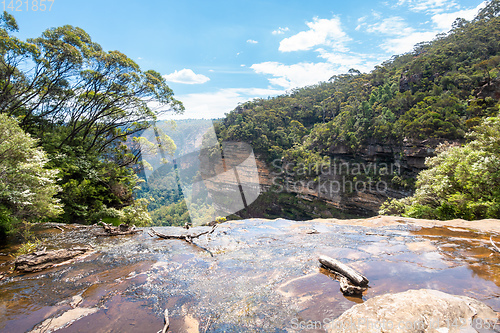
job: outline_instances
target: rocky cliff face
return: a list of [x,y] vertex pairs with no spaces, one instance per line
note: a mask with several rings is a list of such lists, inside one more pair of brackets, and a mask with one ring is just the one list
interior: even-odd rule
[[[329,150],[330,160],[327,164],[313,165],[301,165],[294,162],[265,163],[262,159],[258,159],[259,175],[262,193],[268,193],[272,192],[276,195],[284,193],[295,195],[303,200],[307,200],[311,202],[320,201],[332,209],[337,209],[347,214],[365,217],[377,215],[380,205],[389,198],[402,198],[412,194],[414,182],[419,172],[426,168],[425,163],[426,158],[435,156],[436,148],[442,141],[434,139],[415,141],[404,140],[402,145],[398,145],[373,141],[367,145],[361,153],[356,154],[348,147],[344,145],[331,146]],[[310,215],[306,217],[332,217],[324,214],[318,216]],[[458,142],[445,142],[451,144],[458,144]]]

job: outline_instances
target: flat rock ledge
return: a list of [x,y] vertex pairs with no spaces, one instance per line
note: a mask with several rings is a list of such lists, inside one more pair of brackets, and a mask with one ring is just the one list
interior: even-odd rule
[[328,332],[392,332],[398,333],[429,332],[441,333],[470,332],[500,332],[500,322],[497,313],[484,303],[468,297],[451,295],[437,290],[421,289],[392,294],[381,295],[370,299],[362,304],[355,305],[326,327]]
[[90,247],[74,247],[70,249],[65,249],[46,251],[47,250],[38,251],[28,254],[19,256],[15,261],[15,270],[22,272],[36,272],[41,270],[46,269],[86,253],[87,252],[93,249]]

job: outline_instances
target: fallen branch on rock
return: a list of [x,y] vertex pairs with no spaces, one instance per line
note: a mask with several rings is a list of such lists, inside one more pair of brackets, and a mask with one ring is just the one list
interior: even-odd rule
[[212,229],[208,230],[200,231],[200,228],[196,227],[195,228],[187,229],[174,228],[170,234],[161,233],[157,231],[152,228],[147,233],[152,237],[156,236],[165,239],[178,239],[183,240],[191,244],[196,246],[205,251],[209,253],[211,257],[213,257],[213,253],[207,249],[193,242],[193,239],[198,238],[203,235],[207,235],[213,233],[217,225],[216,224],[212,226]]
[[167,234],[161,233],[152,228],[149,230],[148,234],[152,237],[156,236],[165,239],[178,239],[186,241],[191,244],[193,239],[198,238],[203,235],[209,234],[213,233],[217,225],[213,225],[212,228],[213,229],[201,231],[197,228],[175,230],[172,234]]
[[166,333],[169,327],[169,314],[168,309],[165,309],[164,314],[164,324],[165,322],[163,329],[157,332],[158,333]]
[[494,248],[494,251],[498,252],[499,253],[500,253],[500,249],[493,241],[492,236],[490,236],[490,241]]
[[98,223],[102,225],[105,232],[101,234],[97,234],[97,236],[105,236],[126,235],[138,233],[142,230],[136,228],[135,225],[131,226],[130,226],[126,224],[121,224],[117,227],[114,226],[101,221]]
[[75,248],[67,249],[54,250],[48,251],[44,250],[38,251],[28,254],[19,256],[14,262],[15,266],[15,270],[23,272],[34,272],[49,268],[55,265],[63,262],[83,254],[92,249],[91,247],[73,247]]
[[345,295],[358,295],[365,291],[368,287],[369,280],[364,276],[353,269],[337,260],[327,256],[321,255],[319,261],[323,267],[334,272],[336,276],[340,283],[341,292]]

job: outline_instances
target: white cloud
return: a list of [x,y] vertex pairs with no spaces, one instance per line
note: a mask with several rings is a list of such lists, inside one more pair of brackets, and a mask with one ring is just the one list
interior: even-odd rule
[[408,35],[414,32],[414,29],[408,26],[403,18],[398,16],[394,16],[382,20],[381,22],[378,22],[369,26],[366,31],[372,33],[380,33],[388,35]]
[[276,30],[272,31],[273,36],[274,35],[278,35],[283,34],[288,31],[289,31],[289,28],[287,27],[284,28],[280,27]]
[[479,12],[482,9],[487,6],[487,1],[484,1],[474,8],[462,10],[450,13],[435,14],[432,18],[432,20],[436,27],[441,31],[445,32],[450,30],[453,22],[458,18],[463,18],[467,20],[472,20]]
[[140,60],[144,59],[141,57],[136,58],[139,60]]
[[258,41],[250,39],[249,40],[248,38],[247,43],[253,44],[257,44],[258,42]]
[[[342,29],[340,19],[336,17],[331,19],[318,19],[317,17],[312,19],[314,21],[306,23],[310,30],[300,32],[288,38],[283,39],[280,44],[279,51],[286,52],[304,50],[312,50],[318,53],[318,57],[324,59],[320,62],[302,62],[289,65],[274,61],[263,62],[254,64],[251,67],[255,73],[266,75],[271,86],[278,86],[287,89],[295,88],[315,84],[322,81],[327,81],[332,75],[346,73],[350,68],[355,68],[365,72],[372,70],[374,66],[384,60],[374,56],[361,54],[354,54],[347,49],[346,45],[351,39]],[[363,17],[357,20],[362,24],[369,17]]]
[[175,96],[178,100],[182,101],[185,107],[185,113],[182,115],[175,115],[167,117],[170,119],[180,119],[201,118],[210,119],[223,117],[225,113],[227,113],[234,109],[238,104],[256,98],[265,98],[285,93],[285,91],[280,89],[243,88],[229,88],[227,89],[221,89],[214,92],[197,93]]
[[291,65],[287,65],[277,62],[265,62],[251,65],[251,68],[257,73],[271,76],[268,80],[271,85],[279,86],[288,89],[307,86],[319,83],[321,81],[327,81],[332,75],[347,73],[349,69],[354,68],[364,72],[368,72],[372,70],[374,66],[386,59],[386,56],[376,56],[360,54],[332,52],[319,48],[314,51],[319,52],[319,57],[326,60],[326,62],[313,63],[305,62]]
[[361,29],[362,27],[366,25],[366,23],[364,23],[368,17],[367,16],[364,16],[359,18],[358,17],[357,22],[358,24],[356,28],[354,29],[357,31]]
[[454,8],[458,7],[457,3],[453,0],[400,0],[397,5],[401,5],[408,4],[411,11],[418,12],[427,12],[435,14]]
[[331,74],[336,74],[347,73],[349,69],[353,68],[361,71],[362,72],[368,72],[372,70],[374,66],[384,61],[387,57],[383,55],[379,56],[362,54],[348,53],[349,54],[341,53],[329,52],[323,49],[316,49],[321,54],[318,56],[324,59],[331,64],[333,70]]
[[163,75],[166,81],[186,84],[202,84],[209,81],[211,79],[210,78],[204,75],[200,74],[196,74],[190,69],[183,69],[179,71],[177,71],[177,70],[173,73],[167,75]]
[[415,44],[426,41],[430,41],[434,39],[437,33],[436,31],[429,31],[427,32],[414,32],[406,36],[397,38],[391,39],[386,40],[381,46],[385,51],[394,54],[400,54],[412,51]]
[[345,42],[350,40],[346,33],[342,30],[341,23],[339,18],[325,19],[319,19],[315,17],[312,22],[308,22],[306,23],[310,30],[299,32],[299,33],[288,38],[283,39],[280,43],[279,50],[283,52],[306,50],[310,50],[312,47],[321,45],[330,46],[340,51],[346,51]]
[[287,89],[315,84],[321,81],[325,81],[329,79],[333,73],[334,68],[333,68],[332,64],[323,62],[319,63],[301,63],[290,65],[286,65],[276,62],[264,62],[262,63],[254,64],[250,67],[257,73],[260,74],[273,75],[268,81],[273,85],[280,86]]
[[374,10],[372,10],[372,16],[376,19],[380,19],[382,18],[382,14],[381,13]]
[[[419,31],[409,26],[402,17],[395,16],[383,19],[379,22],[372,24],[362,23],[355,29],[365,28],[367,32],[394,36],[394,38],[384,40],[381,46],[387,53],[396,54],[401,54],[413,50],[414,45],[420,42],[430,41],[434,39],[438,33],[446,32],[450,30],[452,24],[456,18],[463,18],[467,20],[473,19],[481,9],[485,7],[488,2],[485,1],[474,8],[468,9],[464,9],[447,13],[441,13],[445,10],[450,10],[451,7],[456,7],[456,3],[443,0],[400,0],[398,5],[408,5],[413,11],[426,11],[433,14],[431,18],[432,20],[432,27],[426,31],[420,30]],[[426,22],[427,26],[431,26],[430,22]]]
[[368,17],[369,16],[364,16],[357,19],[358,24],[359,23],[361,23],[365,21]]

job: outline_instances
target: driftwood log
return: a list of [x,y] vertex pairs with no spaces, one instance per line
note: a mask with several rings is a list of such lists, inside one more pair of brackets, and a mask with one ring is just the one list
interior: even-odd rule
[[104,233],[100,234],[97,234],[97,236],[109,236],[122,235],[126,235],[133,234],[141,232],[141,230],[136,228],[135,225],[131,226],[130,226],[126,224],[121,224],[117,227],[107,223],[100,221],[99,224],[103,225]]
[[41,251],[37,251],[29,254],[19,256],[14,262],[15,266],[15,270],[23,272],[34,272],[49,268],[55,265],[63,262],[83,254],[92,249],[91,247],[74,247],[70,249],[65,249],[46,251],[45,249]]
[[156,236],[165,239],[178,239],[186,241],[192,243],[192,239],[198,238],[203,235],[209,234],[213,233],[217,225],[213,225],[211,229],[207,230],[207,228],[199,227],[192,228],[188,229],[184,229],[178,228],[173,227],[171,232],[167,234],[158,231],[152,228],[149,230],[148,234],[152,237]]
[[333,258],[323,255],[319,257],[319,261],[323,267],[336,273],[338,279],[340,283],[341,292],[345,295],[358,295],[365,291],[368,287],[369,280],[364,276],[355,270],[348,266]]

